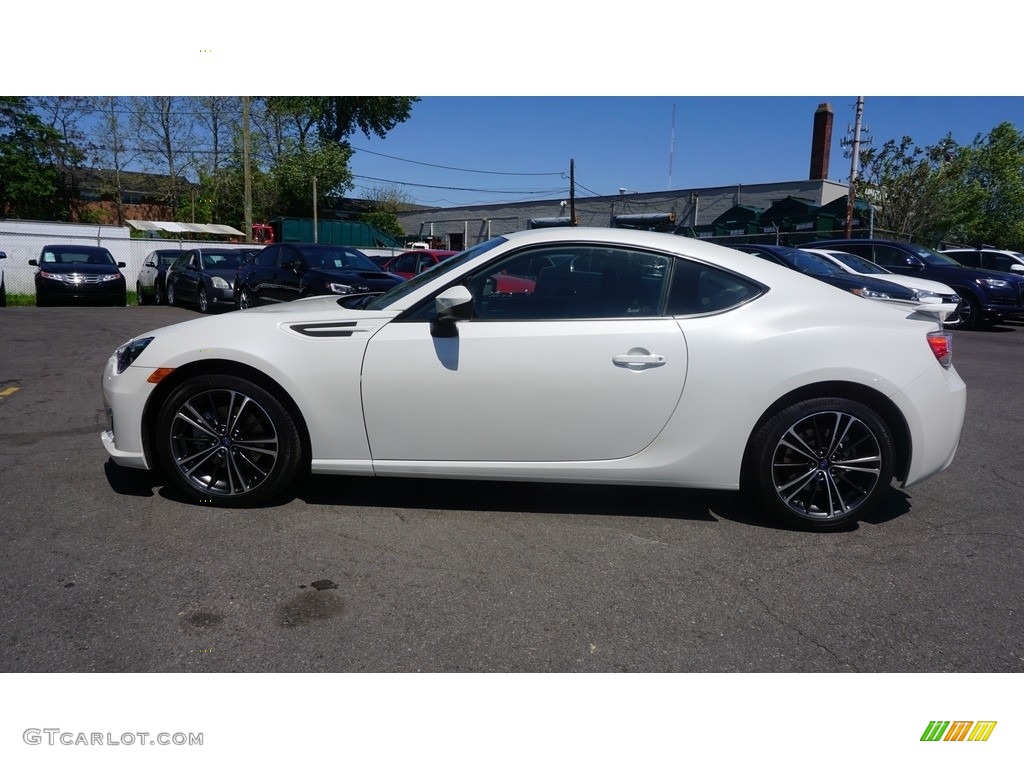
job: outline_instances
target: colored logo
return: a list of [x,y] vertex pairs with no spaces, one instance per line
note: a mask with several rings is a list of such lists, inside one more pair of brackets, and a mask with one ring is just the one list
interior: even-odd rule
[[997,721],[930,721],[920,740],[925,741],[987,741],[995,728]]

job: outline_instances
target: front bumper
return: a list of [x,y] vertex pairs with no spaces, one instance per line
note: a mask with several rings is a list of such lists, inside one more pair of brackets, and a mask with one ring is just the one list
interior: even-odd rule
[[120,466],[141,469],[152,469],[151,465],[147,458],[142,429],[145,406],[149,396],[156,387],[146,379],[155,369],[130,366],[120,375],[116,370],[116,353],[107,360],[102,379],[102,394],[108,417],[108,429],[101,433],[101,441],[111,459]]

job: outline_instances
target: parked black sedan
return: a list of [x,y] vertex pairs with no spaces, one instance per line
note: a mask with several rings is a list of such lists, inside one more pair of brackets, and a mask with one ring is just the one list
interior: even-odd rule
[[166,288],[165,281],[167,268],[183,253],[180,249],[157,249],[148,254],[137,277],[136,290],[137,300],[140,305],[149,304],[166,304]]
[[379,294],[404,281],[402,277],[384,271],[359,250],[351,247],[321,244],[279,243],[268,246],[257,254],[255,260],[238,271],[235,286],[235,297],[238,308],[244,309],[261,304],[283,302],[314,295],[332,295]]
[[57,303],[88,303],[121,306],[126,305],[126,281],[120,269],[126,266],[125,262],[117,262],[106,248],[94,246],[55,244],[43,246],[40,259],[30,259],[28,264],[38,267],[35,276],[36,306],[45,306]]
[[234,283],[237,270],[243,265],[245,254],[238,249],[218,248],[197,248],[182,252],[167,269],[166,280],[166,296],[168,305],[196,304],[201,312],[207,313],[217,306],[234,307]]

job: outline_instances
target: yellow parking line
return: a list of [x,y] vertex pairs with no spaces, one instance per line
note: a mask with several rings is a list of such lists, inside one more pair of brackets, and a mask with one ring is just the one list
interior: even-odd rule
[[20,387],[9,387],[1,391],[0,392],[0,399],[2,399],[19,391]]

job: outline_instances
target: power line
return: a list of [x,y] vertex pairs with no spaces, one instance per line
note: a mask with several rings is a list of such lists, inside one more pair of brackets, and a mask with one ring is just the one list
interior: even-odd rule
[[367,149],[356,147],[350,147],[355,151],[395,160],[402,162],[453,171],[491,175],[520,176],[565,176],[565,171],[532,173],[524,172],[489,171],[474,169],[467,169],[423,162],[372,151]]
[[452,191],[461,191],[494,194],[525,194],[529,195],[552,194],[558,194],[566,189],[563,187],[540,189],[498,190],[437,185],[407,182],[353,174],[353,178],[397,185],[419,187]]

